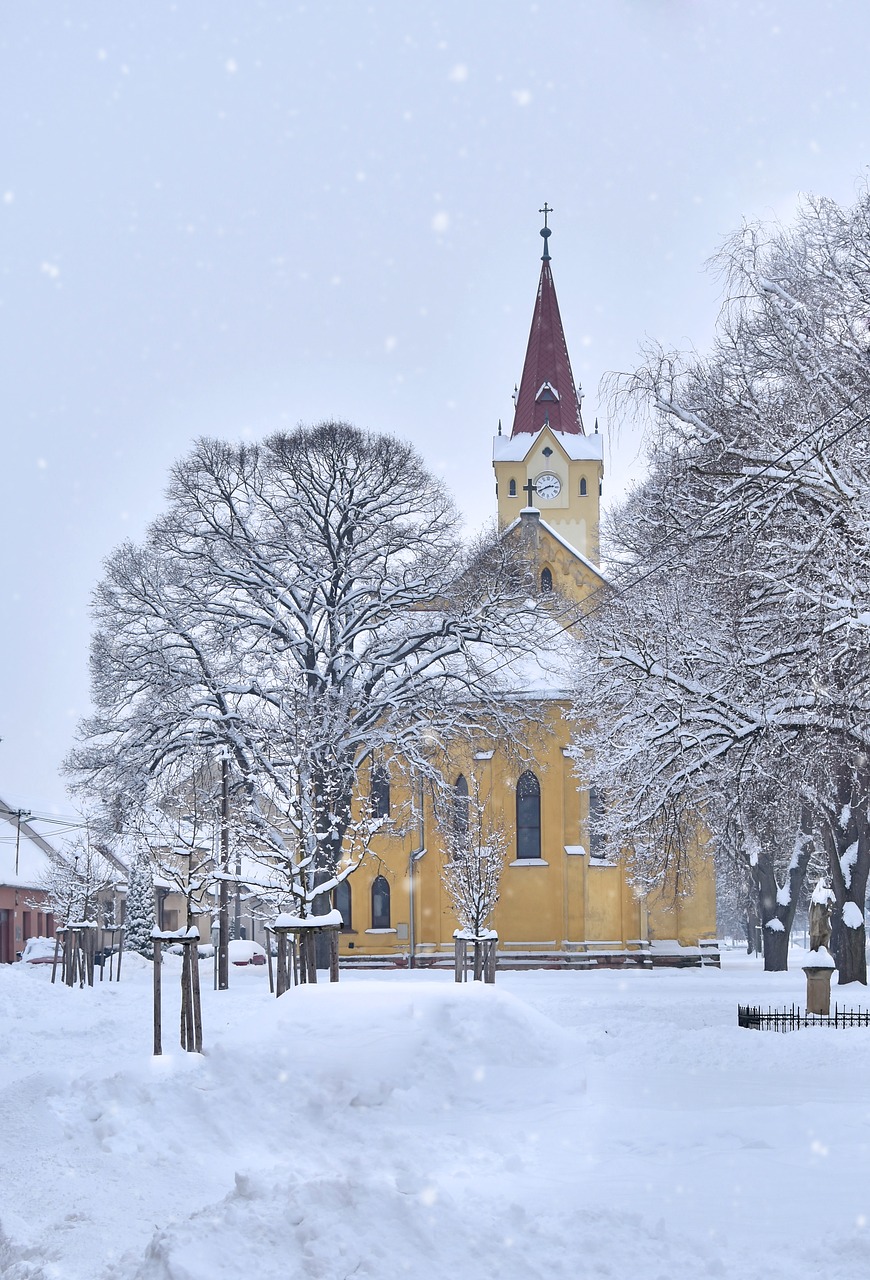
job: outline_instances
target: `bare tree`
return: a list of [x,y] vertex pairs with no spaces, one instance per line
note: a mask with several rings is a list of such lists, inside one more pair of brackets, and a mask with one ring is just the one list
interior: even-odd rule
[[[678,829],[686,815],[711,813],[711,798],[728,788],[735,812],[751,815],[753,793],[772,779],[791,788],[788,811],[801,814],[802,854],[783,868],[790,882],[805,864],[808,840],[828,848],[842,926],[836,948],[841,981],[865,980],[863,898],[870,866],[870,837],[865,806],[870,697],[868,653],[870,514],[866,477],[870,452],[867,317],[870,300],[870,199],[865,193],[852,210],[825,201],[807,201],[792,229],[746,227],[727,244],[720,259],[728,290],[713,351],[705,360],[650,349],[645,366],[614,386],[652,409],[650,478],[630,502],[616,526],[613,596],[589,626],[590,658],[603,684],[595,769],[614,777],[621,758],[630,796],[617,811],[656,873],[679,853]],[[787,885],[768,882],[758,890],[771,907],[766,932],[775,932]],[[785,822],[772,843],[782,850],[795,839]],[[578,749],[589,750],[594,732],[578,735]]]
[[109,923],[103,917],[108,902],[113,910],[115,889],[120,878],[118,868],[108,861],[89,831],[85,830],[77,835],[46,864],[38,886],[43,896],[32,905],[50,910],[59,926],[89,923],[100,924]]
[[442,882],[450,898],[462,932],[474,946],[474,978],[479,981],[481,974],[481,945],[490,932],[492,916],[499,899],[500,883],[507,855],[508,843],[503,829],[493,823],[481,798],[478,782],[472,774],[471,787],[458,790],[455,786],[441,796],[436,811],[443,844],[447,857],[442,869]]
[[248,447],[203,440],[172,472],[167,509],[140,548],[126,543],[110,559],[96,596],[92,672],[96,714],[84,723],[69,766],[80,787],[105,799],[124,795],[128,821],[146,802],[152,779],[190,768],[191,757],[228,750],[239,789],[233,816],[300,916],[328,909],[330,891],[360,863],[376,824],[354,801],[364,768],[383,755],[432,777],[428,735],[472,736],[482,725],[512,734],[522,711],[507,695],[506,662],[536,647],[539,617],[531,573],[518,551],[493,534],[468,547],[460,540],[458,515],[442,484],[429,474],[411,447],[391,437],[366,434],[344,424],[328,423]]

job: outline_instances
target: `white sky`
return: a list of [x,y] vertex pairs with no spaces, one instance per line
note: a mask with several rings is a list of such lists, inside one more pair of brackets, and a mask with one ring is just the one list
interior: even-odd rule
[[[409,437],[452,486],[473,527],[495,514],[490,442],[500,416],[508,430],[540,265],[540,205],[553,205],[552,262],[574,370],[587,392],[584,413],[591,426],[600,375],[632,366],[644,337],[704,347],[715,319],[719,289],[703,263],[743,217],[789,216],[800,190],[851,200],[870,158],[870,12],[864,0],[593,0],[289,3],[284,0],[153,0],[135,7],[106,0],[5,0],[0,41],[0,342],[4,430],[2,691],[0,705],[0,793],[35,812],[72,811],[58,768],[87,703],[88,603],[102,560],[124,537],[139,538],[160,507],[167,468],[199,433],[235,438],[332,416]],[[608,496],[618,495],[636,461],[637,439],[608,433]]]

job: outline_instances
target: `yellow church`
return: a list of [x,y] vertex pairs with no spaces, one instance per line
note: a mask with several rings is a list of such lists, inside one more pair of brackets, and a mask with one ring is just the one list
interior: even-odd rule
[[[691,896],[679,897],[667,888],[654,898],[637,896],[622,858],[596,842],[588,821],[599,799],[578,777],[569,751],[568,692],[550,688],[530,696],[530,718],[549,729],[534,738],[534,763],[518,767],[515,755],[492,744],[466,758],[450,758],[457,793],[467,795],[471,783],[492,819],[506,834],[509,846],[492,925],[498,933],[498,960],[501,967],[685,964],[717,963],[715,888],[712,860],[697,853]],[[533,546],[540,588],[580,602],[604,584],[599,565],[598,524],[604,469],[601,435],[585,431],[578,388],[574,382],[554,285],[549,248],[550,229],[545,225],[541,272],[511,433],[495,437],[493,451],[499,526],[508,537],[517,529]],[[425,966],[452,959],[457,922],[441,877],[446,855],[432,808],[424,796],[413,796],[382,765],[370,778],[370,803],[385,822],[362,866],[339,887],[336,902],[344,921],[340,944],[344,962]]]

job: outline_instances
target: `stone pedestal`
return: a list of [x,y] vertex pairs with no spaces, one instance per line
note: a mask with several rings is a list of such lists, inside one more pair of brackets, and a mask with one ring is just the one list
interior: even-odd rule
[[829,966],[805,965],[803,969],[807,977],[807,988],[806,1009],[808,1014],[830,1015],[830,995],[831,981],[834,970]]

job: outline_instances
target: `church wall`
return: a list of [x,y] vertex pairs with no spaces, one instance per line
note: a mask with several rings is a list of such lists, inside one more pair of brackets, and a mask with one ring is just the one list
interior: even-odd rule
[[[573,762],[565,753],[569,729],[563,717],[564,702],[536,703],[533,712],[544,726],[531,740],[533,764],[502,748],[451,759],[444,771],[451,780],[461,773],[470,781],[474,778],[494,823],[504,825],[509,850],[501,882],[501,897],[493,920],[503,952],[547,951],[599,942],[604,950],[627,947],[646,937],[646,910],[636,898],[622,864],[589,857],[588,796],[576,778]],[[412,927],[409,861],[422,839],[411,793],[396,776],[391,782],[391,818],[387,828],[374,839],[371,853],[350,879],[353,931],[342,934],[342,952],[364,956],[407,956],[413,933],[418,955],[452,952],[452,935],[457,923],[441,877],[445,857],[429,797],[425,800],[422,838],[426,851],[413,867],[414,922]],[[518,860],[516,842],[516,784],[525,767],[531,767],[541,787],[541,861]],[[656,921],[671,937],[692,932],[694,941],[711,931],[712,877],[709,887],[691,906],[687,904],[682,917],[669,916],[662,899]],[[389,930],[372,930],[371,893],[373,880],[382,874],[390,885],[391,913]]]
[[[622,859],[591,856],[588,823],[588,793],[576,776],[573,761],[566,753],[570,730],[564,716],[566,702],[554,699],[529,703],[529,720],[538,726],[527,739],[525,757],[499,744],[491,749],[456,754],[441,765],[452,784],[461,772],[473,788],[476,783],[493,825],[503,825],[509,847],[501,882],[501,897],[493,919],[503,953],[588,948],[592,951],[630,950],[648,939],[678,941],[685,946],[697,946],[698,940],[715,936],[715,887],[711,862],[697,853],[692,895],[676,901],[666,889],[644,901],[638,900]],[[411,790],[397,768],[392,769],[389,821],[373,840],[371,851],[348,881],[352,900],[351,930],[341,935],[341,952],[349,955],[406,958],[413,938],[418,956],[452,953],[452,936],[457,923],[441,877],[445,854],[429,795],[424,796],[422,833],[419,818],[419,794]],[[517,858],[516,793],[519,776],[528,767],[539,779],[541,799],[541,860]],[[390,927],[373,929],[372,884],[381,874],[390,888]],[[422,844],[426,851],[410,868],[410,859]],[[369,804],[367,787],[359,803]]]

